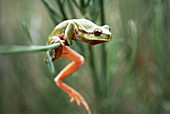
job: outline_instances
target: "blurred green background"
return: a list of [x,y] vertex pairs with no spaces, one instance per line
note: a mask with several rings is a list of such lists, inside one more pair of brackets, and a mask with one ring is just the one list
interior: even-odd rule
[[[28,35],[23,31],[22,23],[26,24],[30,33],[34,45],[45,45],[49,35],[57,23],[61,22],[65,19],[78,18],[86,17],[99,25],[108,24],[111,28],[113,35],[112,41],[102,44],[97,45],[92,47],[79,41],[75,41],[71,47],[85,57],[86,62],[80,69],[69,78],[64,80],[67,84],[74,88],[81,93],[89,104],[92,114],[170,114],[170,12],[170,0],[0,0],[0,45],[30,45]],[[70,62],[64,59],[58,60],[54,63],[56,73],[52,74],[49,69],[47,64],[44,63],[44,58],[45,52],[19,53],[0,55],[0,114],[87,114],[83,106],[78,107],[76,103],[69,103],[69,96],[55,85],[53,78]]]

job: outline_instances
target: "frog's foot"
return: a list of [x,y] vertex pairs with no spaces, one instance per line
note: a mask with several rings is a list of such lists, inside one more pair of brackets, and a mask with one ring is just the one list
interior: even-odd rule
[[70,102],[76,101],[78,106],[80,106],[82,104],[85,108],[87,110],[88,114],[92,114],[91,113],[90,109],[87,103],[83,97],[76,91],[72,88],[70,87],[66,84],[61,81],[60,81],[58,77],[57,78],[56,76],[55,81],[57,85],[57,86],[69,94],[70,98],[71,96]]
[[88,114],[91,114],[91,112],[87,103],[83,97],[77,92],[73,90],[73,91],[69,93],[70,98],[71,96],[70,102],[76,101],[77,105],[80,106],[82,104],[85,108],[87,110]]
[[57,43],[59,42],[61,45],[61,46],[65,46],[66,45],[62,42],[64,41],[59,38],[61,37],[55,36],[52,37],[54,42]]

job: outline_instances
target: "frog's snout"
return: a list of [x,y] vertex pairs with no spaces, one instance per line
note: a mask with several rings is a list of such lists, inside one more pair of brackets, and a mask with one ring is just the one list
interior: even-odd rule
[[108,34],[108,37],[109,41],[112,40],[112,34]]
[[108,38],[112,38],[112,34],[108,34],[108,36],[107,34]]
[[110,37],[113,35],[109,34],[106,36]]

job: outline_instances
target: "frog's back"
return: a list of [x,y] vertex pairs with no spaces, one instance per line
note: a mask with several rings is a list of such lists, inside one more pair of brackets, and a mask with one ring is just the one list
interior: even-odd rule
[[73,19],[73,23],[74,21],[75,23],[78,27],[88,31],[89,32],[93,31],[95,27],[96,29],[97,25],[90,21],[86,19],[82,18],[83,19]]
[[96,26],[98,25],[96,25],[92,22],[86,19],[82,18],[83,19],[73,19],[64,21],[57,25],[53,31],[50,36],[57,36],[61,34],[64,34],[65,32],[65,30],[67,26],[69,23],[70,22],[71,22],[75,23],[77,27],[82,29],[85,30],[87,29],[88,30],[92,29],[93,32],[93,28]]
[[54,29],[50,35],[51,36],[57,36],[65,33],[65,30],[68,24],[71,20],[67,20],[65,21],[64,21],[58,24]]

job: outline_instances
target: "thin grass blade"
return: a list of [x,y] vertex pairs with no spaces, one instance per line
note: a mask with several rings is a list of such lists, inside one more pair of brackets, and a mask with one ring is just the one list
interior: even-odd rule
[[33,43],[30,33],[28,29],[28,27],[24,21],[22,24],[23,29],[27,36],[29,40],[30,45],[33,45]]
[[55,74],[55,70],[54,65],[50,56],[49,51],[47,51],[47,57],[48,67],[51,73],[54,74]]

